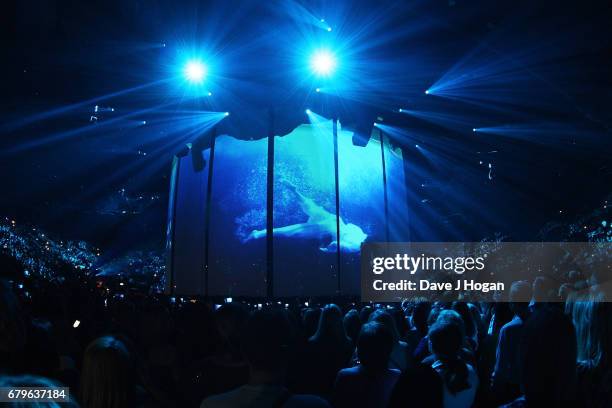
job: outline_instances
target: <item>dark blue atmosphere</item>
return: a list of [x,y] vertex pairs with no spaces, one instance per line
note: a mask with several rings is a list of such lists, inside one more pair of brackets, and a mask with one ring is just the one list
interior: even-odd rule
[[[275,134],[273,207],[275,291],[288,295],[310,292],[313,284],[324,293],[335,293],[338,286],[357,290],[358,243],[378,240],[449,241],[594,239],[608,223],[612,176],[610,44],[611,11],[607,2],[511,1],[353,1],[349,2],[245,1],[175,2],[52,1],[7,2],[0,13],[3,49],[0,148],[2,242],[37,242],[40,233],[63,249],[59,242],[81,243],[87,263],[100,274],[115,274],[145,257],[164,259],[173,165],[203,168],[199,173],[180,172],[177,198],[198,195],[181,214],[193,217],[175,224],[193,246],[184,248],[188,268],[201,269],[204,234],[214,237],[208,245],[211,293],[265,293],[267,188],[268,135]],[[340,229],[340,265],[337,261],[333,230],[322,213],[312,218],[304,208],[307,201],[335,218],[336,209],[331,118],[338,118],[338,178]],[[217,137],[211,188],[210,224],[205,225],[204,201],[208,195],[209,135],[214,130]],[[385,221],[380,140],[383,134],[388,207]],[[180,154],[189,143],[204,152],[199,164]],[[163,274],[163,266],[140,269]]]
[[612,210],[612,0],[2,0],[0,6],[0,402],[1,406],[58,405],[37,397],[58,396],[61,406],[92,408],[173,407],[470,408],[612,407]]

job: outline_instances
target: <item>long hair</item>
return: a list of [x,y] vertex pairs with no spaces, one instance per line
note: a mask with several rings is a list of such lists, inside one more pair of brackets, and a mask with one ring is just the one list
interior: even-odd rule
[[412,314],[412,323],[414,327],[422,337],[427,334],[428,328],[427,320],[431,310],[431,303],[424,301],[422,301],[417,303],[414,307]]
[[359,315],[358,311],[355,309],[350,309],[346,314],[343,319],[343,323],[347,336],[355,343],[359,335],[361,328],[362,324]]
[[328,342],[332,343],[341,344],[349,343],[350,339],[347,337],[343,322],[342,312],[338,306],[334,304],[327,304],[322,310],[319,320],[319,324],[316,333],[309,339],[312,341]]
[[571,309],[572,315],[572,319],[576,329],[577,347],[577,360],[594,367],[604,367],[609,366],[612,362],[612,308],[610,303],[607,303],[601,294],[595,294],[580,299],[573,304]]
[[382,324],[387,327],[392,335],[393,339],[393,344],[396,344],[400,339],[399,331],[393,318],[390,313],[383,309],[378,309],[372,313],[369,318],[369,322],[377,322]]
[[468,303],[458,301],[453,303],[452,309],[460,315],[463,322],[465,331],[465,335],[470,338],[474,338],[477,334],[477,328],[473,318],[473,316],[469,309]]
[[121,408],[133,406],[135,386],[135,370],[131,356],[125,344],[114,336],[103,336],[90,343],[85,352],[80,386],[81,402],[85,408]]
[[464,339],[464,332],[458,324],[449,319],[439,319],[430,329],[428,335],[432,351],[438,361],[433,365],[441,374],[444,383],[449,391],[454,394],[464,390],[469,389],[471,385],[468,380],[468,368],[466,363],[461,359],[459,355]]

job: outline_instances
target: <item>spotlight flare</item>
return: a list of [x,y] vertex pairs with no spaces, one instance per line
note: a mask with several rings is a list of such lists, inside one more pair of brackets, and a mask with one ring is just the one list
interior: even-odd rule
[[311,58],[310,62],[311,68],[316,75],[321,76],[330,76],[335,70],[337,66],[337,62],[335,57],[333,53],[328,50],[319,50],[314,53]]
[[185,76],[187,80],[195,84],[202,83],[207,73],[207,69],[205,65],[200,61],[195,60],[191,60],[186,64],[184,72]]

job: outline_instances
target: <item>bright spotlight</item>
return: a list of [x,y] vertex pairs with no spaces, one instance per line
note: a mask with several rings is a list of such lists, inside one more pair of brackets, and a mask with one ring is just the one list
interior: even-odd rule
[[185,66],[184,73],[187,80],[193,83],[197,84],[202,83],[207,73],[207,69],[205,65],[201,61],[195,60],[190,60]]
[[415,144],[415,148],[419,148],[421,147],[417,144]]
[[475,132],[478,130],[475,128],[472,129],[474,133]]
[[425,94],[429,94],[429,90],[425,90]]
[[328,50],[319,50],[314,53],[311,58],[310,63],[312,69],[316,75],[321,76],[330,76],[333,72],[337,66],[337,62],[335,56]]
[[398,110],[399,113],[402,113],[403,111],[402,107],[401,109],[400,107]]
[[320,93],[320,88],[316,88],[315,92],[316,91],[318,93]]
[[330,32],[332,31],[332,27],[327,27],[327,31]]
[[229,112],[225,112],[224,114],[225,116],[229,116],[231,114]]
[[306,114],[311,114],[311,110],[309,109],[307,109],[305,110]]

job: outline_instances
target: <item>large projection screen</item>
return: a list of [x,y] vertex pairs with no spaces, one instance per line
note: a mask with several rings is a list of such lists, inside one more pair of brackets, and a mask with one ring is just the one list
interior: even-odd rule
[[[262,297],[270,294],[274,297],[356,295],[360,293],[359,262],[360,247],[363,242],[406,241],[408,216],[403,158],[400,150],[391,147],[387,138],[375,129],[366,146],[353,145],[353,133],[337,123],[337,170],[334,160],[334,144],[333,121],[323,118],[313,123],[300,125],[284,136],[274,136],[273,182],[271,191],[267,182],[268,170],[268,139],[240,140],[228,135],[216,136],[211,167],[210,148],[201,152],[206,163],[203,169],[195,169],[192,159],[194,152],[174,158],[168,225],[168,291],[178,295],[192,295]],[[267,240],[267,201],[273,196],[272,241]],[[336,213],[336,197],[340,212]]]
[[333,244],[336,240],[334,149],[332,134],[332,120],[299,126],[285,137],[277,137],[275,141],[274,184],[274,280],[274,293],[280,296],[305,296],[309,295],[332,296],[336,294],[338,286],[336,249]]
[[247,141],[239,140],[229,136],[221,136],[216,139],[210,206],[209,259],[208,293],[213,296],[266,296],[266,239],[247,239],[252,231],[265,229],[266,223],[267,140]]

